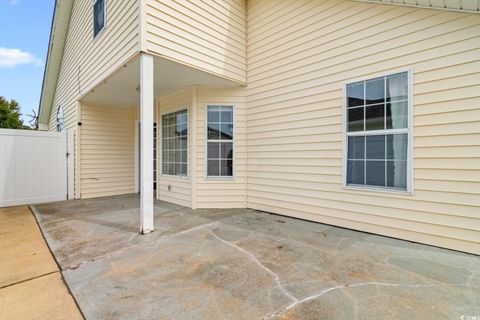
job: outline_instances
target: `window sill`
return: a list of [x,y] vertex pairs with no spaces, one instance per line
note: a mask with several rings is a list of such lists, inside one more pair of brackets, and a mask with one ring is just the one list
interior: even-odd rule
[[396,189],[382,188],[380,187],[366,186],[344,185],[342,189],[349,191],[362,191],[378,193],[393,194],[401,195],[412,196],[414,195],[413,191]]
[[161,173],[160,178],[168,179],[185,180],[190,180],[190,177],[188,176],[182,176],[172,175],[162,174]]
[[210,177],[205,177],[204,180],[207,181],[234,181],[235,179],[235,177],[231,176],[232,177],[224,176],[226,177],[218,176],[220,177],[212,176]]

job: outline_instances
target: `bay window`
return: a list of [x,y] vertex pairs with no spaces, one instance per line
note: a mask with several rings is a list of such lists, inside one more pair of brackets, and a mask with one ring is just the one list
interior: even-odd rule
[[181,111],[175,112],[168,114],[162,116],[162,174],[178,176],[187,176],[188,154],[188,114],[186,109]]

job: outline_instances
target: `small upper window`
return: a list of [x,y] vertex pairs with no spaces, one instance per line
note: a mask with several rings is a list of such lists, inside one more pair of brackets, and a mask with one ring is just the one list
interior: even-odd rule
[[93,3],[93,7],[94,37],[95,37],[103,30],[105,22],[105,0],[94,0]]
[[368,186],[404,190],[409,190],[409,161],[410,155],[409,148],[411,131],[409,118],[413,115],[409,114],[408,106],[410,102],[409,91],[408,72],[400,73],[363,81],[347,84],[346,89],[346,145],[347,149],[346,156],[346,185]]
[[56,118],[56,126],[57,132],[61,132],[63,130],[63,126],[64,120],[63,111],[61,106],[60,105],[57,109]]

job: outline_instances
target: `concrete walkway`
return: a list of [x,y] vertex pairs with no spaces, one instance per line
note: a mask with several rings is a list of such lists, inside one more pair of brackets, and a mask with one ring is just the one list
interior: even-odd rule
[[138,196],[129,195],[38,205],[35,211],[42,229],[61,267],[66,280],[87,319],[349,319],[459,319],[480,315],[480,257],[345,229],[270,214],[252,210],[194,210],[162,202],[156,202],[155,215],[155,233],[143,236],[138,234]]
[[41,234],[34,217],[28,207],[24,206],[0,208],[0,319],[4,320],[9,319],[83,319],[62,278],[60,271],[49,250]]

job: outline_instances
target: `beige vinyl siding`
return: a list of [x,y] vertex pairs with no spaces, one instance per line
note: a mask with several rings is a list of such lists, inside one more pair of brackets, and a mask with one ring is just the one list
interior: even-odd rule
[[80,142],[81,146],[80,153],[80,198],[86,198],[121,194],[134,193],[135,189],[135,108],[122,108],[81,105],[81,129]]
[[[266,1],[248,1],[248,58],[247,119],[248,147],[247,206],[253,208],[474,253],[480,253],[480,22],[479,15],[337,0],[317,1]],[[413,69],[413,144],[414,194],[410,195],[342,189],[343,158],[343,85],[355,79],[387,74],[409,68]]]
[[[158,130],[157,151],[158,151],[157,162],[157,198],[161,200],[189,207],[191,208],[192,200],[191,163],[192,165],[191,150],[192,132],[191,117],[192,91],[190,88],[177,94],[157,100],[157,126]],[[188,115],[188,170],[188,177],[179,177],[162,174],[162,115],[178,111],[187,109]],[[167,189],[170,185],[170,190]]]
[[142,50],[155,54],[243,83],[246,77],[246,42],[245,1],[239,0],[217,0],[213,1],[207,0],[192,1],[174,0],[147,0],[144,17],[145,21],[142,36]]
[[[196,150],[196,177],[195,190],[196,194],[195,199],[197,208],[245,208],[245,174],[246,164],[245,153],[246,143],[245,110],[245,88],[216,88],[198,87],[196,98],[197,102],[196,117],[197,121]],[[208,105],[218,105],[233,106],[234,110],[234,178],[206,178],[206,169],[205,165],[206,157],[206,109]]]
[[139,0],[126,0],[122,1],[106,0],[106,16],[104,29],[94,40],[93,35],[93,0],[75,0],[73,6],[72,13],[54,99],[49,125],[49,130],[55,130],[56,113],[58,106],[63,106],[65,129],[74,127],[77,122],[77,102],[81,97],[135,54],[139,49]]

